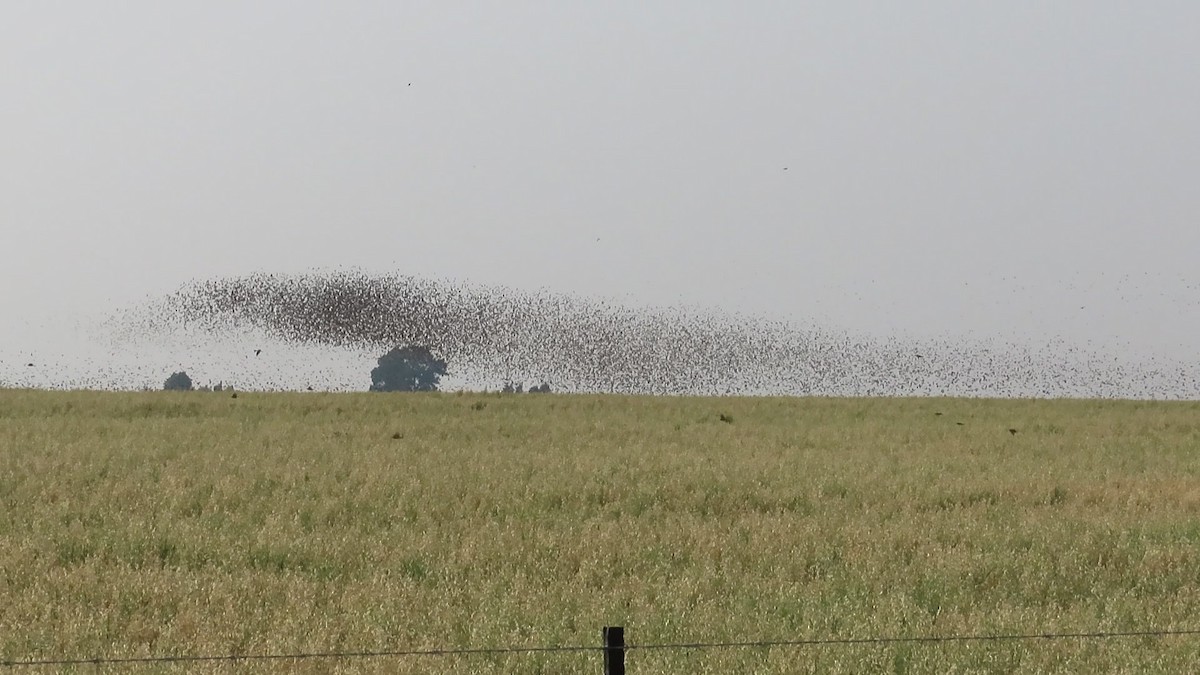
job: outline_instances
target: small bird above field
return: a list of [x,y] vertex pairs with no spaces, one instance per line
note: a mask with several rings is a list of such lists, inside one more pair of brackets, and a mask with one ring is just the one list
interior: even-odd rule
[[1015,435],[1018,433],[1018,429],[1014,428],[1009,428],[1008,430],[1010,434]]

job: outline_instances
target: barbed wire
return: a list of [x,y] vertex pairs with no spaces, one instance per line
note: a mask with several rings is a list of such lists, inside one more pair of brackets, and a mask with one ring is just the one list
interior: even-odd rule
[[[613,648],[600,645],[570,645],[566,646],[519,646],[468,648],[443,648],[332,652],[308,652],[265,654],[196,655],[171,655],[140,657],[59,658],[30,660],[0,660],[0,667],[6,668],[96,665],[118,665],[180,663],[336,659],[363,659],[393,657],[424,657],[581,652],[602,652]],[[627,644],[622,649],[627,652],[639,650],[704,650],[709,649],[826,646],[882,645],[908,643],[936,643],[1006,641],[1198,636],[1200,629],[1167,630],[992,634],[843,638],[820,638],[785,640]]]
[[543,652],[567,652],[604,651],[604,646],[541,646],[521,647],[511,646],[486,648],[442,648],[333,652],[310,652],[263,654],[201,655],[171,655],[140,657],[124,657],[62,658],[16,661],[0,661],[0,667],[42,667],[80,665],[101,665],[239,661],[267,661],[333,659],[363,659],[385,657],[409,657],[486,655],[509,654],[525,654]]
[[1200,629],[1179,630],[1125,631],[1050,633],[1030,633],[930,636],[917,636],[772,640],[732,642],[703,642],[650,644],[642,645],[634,644],[626,645],[626,650],[640,649],[645,650],[744,648],[767,647],[880,645],[908,643],[965,642],[1041,640],[1070,639],[1094,639],[1183,636],[1200,635]]

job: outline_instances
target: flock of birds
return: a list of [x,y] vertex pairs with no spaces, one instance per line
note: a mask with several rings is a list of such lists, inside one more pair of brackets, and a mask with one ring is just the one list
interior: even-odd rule
[[[292,275],[259,274],[197,282],[112,319],[119,335],[169,337],[180,332],[210,336],[252,331],[274,343],[247,347],[257,356],[266,345],[272,353],[321,350],[383,353],[398,345],[424,345],[449,364],[451,375],[493,390],[508,382],[546,382],[559,392],[730,395],[764,394],[809,395],[1196,398],[1195,372],[1176,363],[1135,362],[1062,344],[1034,346],[983,340],[926,340],[877,338],[718,311],[641,308],[547,292],[533,293],[402,276],[341,271]],[[255,388],[256,382],[239,381],[240,388]]]

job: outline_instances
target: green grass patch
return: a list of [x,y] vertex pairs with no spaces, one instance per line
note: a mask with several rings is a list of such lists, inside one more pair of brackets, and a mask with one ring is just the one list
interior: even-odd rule
[[[1189,403],[1022,401],[359,394],[71,393],[0,391],[0,659],[468,647],[598,643],[602,625],[625,625],[631,643],[767,640],[1200,628],[1200,405]],[[630,673],[959,672],[1190,672],[1200,645],[1195,637],[631,652]],[[576,653],[245,664],[237,672],[599,672],[599,655]],[[182,672],[186,667],[165,665],[145,672]]]

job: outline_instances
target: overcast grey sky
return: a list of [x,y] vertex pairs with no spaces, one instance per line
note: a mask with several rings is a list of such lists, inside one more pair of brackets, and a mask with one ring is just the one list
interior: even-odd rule
[[558,2],[13,2],[0,5],[0,297],[6,347],[25,354],[46,317],[105,311],[210,276],[351,266],[489,284],[601,296],[637,303],[715,306],[866,331],[1070,339],[1200,359],[1200,275],[1197,271],[1200,157],[1200,3],[1190,2]]

